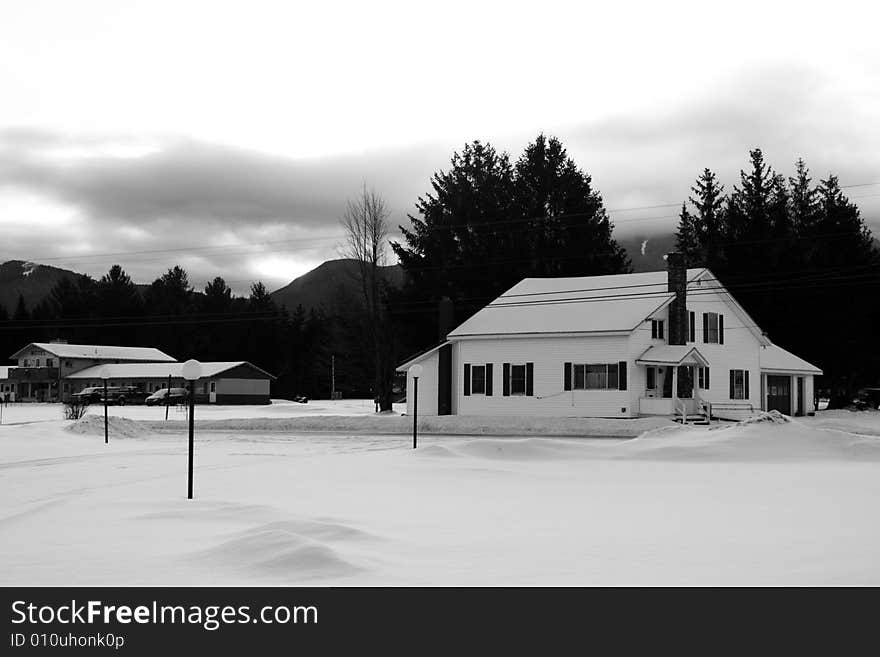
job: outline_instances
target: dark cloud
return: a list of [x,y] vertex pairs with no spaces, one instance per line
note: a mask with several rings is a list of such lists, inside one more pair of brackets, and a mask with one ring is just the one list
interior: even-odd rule
[[[188,267],[197,282],[220,273],[244,287],[255,278],[255,261],[276,257],[295,263],[316,263],[337,255],[338,220],[347,202],[365,182],[388,199],[393,224],[404,223],[418,196],[428,191],[431,172],[447,167],[453,151],[472,138],[488,140],[516,157],[540,129],[560,137],[576,161],[589,173],[611,208],[682,202],[702,167],[715,169],[728,189],[737,182],[739,169],[747,165],[748,149],[761,145],[771,165],[788,176],[797,157],[804,157],[817,180],[834,171],[844,184],[880,181],[880,137],[863,118],[859,104],[835,94],[834,82],[809,70],[788,66],[707,84],[704,96],[656,106],[647,98],[643,107],[602,120],[554,128],[545,126],[513,135],[464,135],[458,144],[434,143],[334,157],[294,159],[184,138],[155,138],[152,148],[134,156],[120,156],[118,149],[144,143],[126,136],[79,137],[32,129],[0,130],[0,189],[23,191],[76,210],[76,218],[61,226],[17,226],[7,221],[0,259],[55,257],[72,268],[97,274],[118,259],[145,282],[178,261]],[[676,208],[611,213],[620,234],[629,236],[672,230]],[[855,189],[852,194],[876,229],[880,213],[880,187]],[[79,254],[164,250],[175,251],[89,258]],[[291,275],[280,265],[271,284],[283,285]]]

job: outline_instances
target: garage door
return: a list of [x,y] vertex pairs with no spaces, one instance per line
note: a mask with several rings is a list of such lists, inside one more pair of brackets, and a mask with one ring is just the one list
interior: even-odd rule
[[776,410],[787,415],[791,415],[791,381],[790,377],[784,376],[767,376],[767,410]]

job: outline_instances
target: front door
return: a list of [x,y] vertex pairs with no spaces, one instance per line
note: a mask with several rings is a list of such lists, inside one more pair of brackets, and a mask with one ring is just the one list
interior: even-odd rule
[[216,382],[211,380],[210,384],[209,395],[209,403],[216,403],[217,399],[216,386]]
[[677,375],[678,379],[677,384],[677,396],[681,399],[689,399],[693,398],[694,388],[694,371],[693,366],[683,365],[678,367]]
[[767,410],[776,410],[786,415],[791,415],[791,379],[787,376],[773,376],[767,375]]

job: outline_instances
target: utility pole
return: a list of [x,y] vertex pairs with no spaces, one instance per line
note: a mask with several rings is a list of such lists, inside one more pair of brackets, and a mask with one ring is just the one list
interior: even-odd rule
[[335,355],[331,355],[331,399],[335,399],[336,395],[335,394]]
[[168,383],[166,391],[165,414],[165,420],[168,421],[168,413],[170,401],[171,388],[171,384],[172,378],[170,373],[168,376]]

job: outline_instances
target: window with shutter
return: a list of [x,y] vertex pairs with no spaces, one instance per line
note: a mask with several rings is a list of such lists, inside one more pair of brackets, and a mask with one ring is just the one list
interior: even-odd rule
[[486,382],[486,374],[484,365],[473,365],[471,368],[472,383],[471,384],[471,394],[474,395],[481,394],[479,395],[485,394]]
[[526,395],[526,364],[512,364],[510,367],[510,395]]
[[689,311],[689,342],[695,342],[695,311]]
[[620,361],[618,364],[618,390],[627,390],[627,361]]
[[503,396],[510,396],[510,371],[511,367],[509,363],[503,363],[502,382],[503,390],[502,392]]
[[718,317],[718,344],[724,344],[724,324],[723,319],[724,321],[723,315],[719,314]]
[[493,364],[487,363],[485,366],[485,396],[492,396],[493,392]]
[[530,362],[526,364],[526,389],[525,394],[528,396],[534,396],[534,364]]
[[572,363],[566,362],[564,365],[564,390],[567,391],[572,390]]
[[464,364],[464,371],[463,380],[464,388],[463,392],[464,396],[469,396],[471,392],[471,368],[470,364]]

